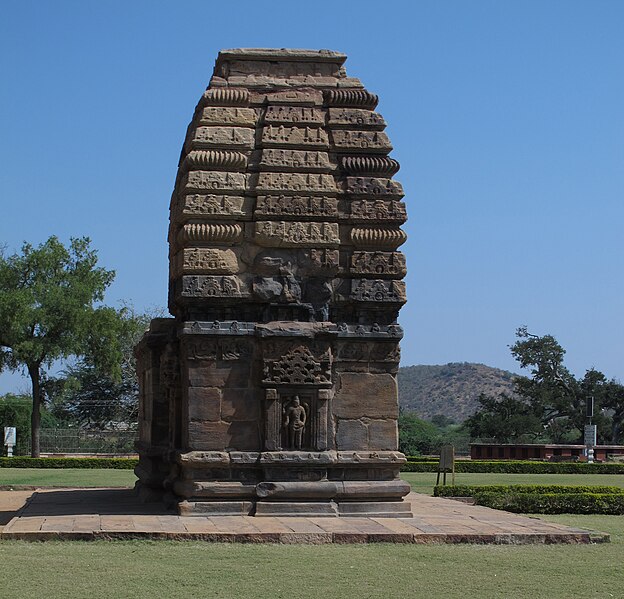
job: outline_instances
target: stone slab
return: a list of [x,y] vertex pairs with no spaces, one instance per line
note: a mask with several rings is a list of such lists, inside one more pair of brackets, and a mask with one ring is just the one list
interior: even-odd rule
[[[0,539],[20,539],[32,541],[58,540],[135,539],[190,539],[211,542],[258,542],[311,544],[332,543],[361,543],[384,542],[428,544],[455,543],[498,544],[569,544],[609,542],[609,534],[574,528],[482,507],[463,504],[451,500],[412,493],[406,498],[412,509],[412,518],[268,516],[259,518],[242,515],[179,516],[156,504],[146,504],[139,501],[132,489],[69,489],[39,490],[15,514],[0,535]],[[0,493],[0,508],[12,500],[7,491]]]

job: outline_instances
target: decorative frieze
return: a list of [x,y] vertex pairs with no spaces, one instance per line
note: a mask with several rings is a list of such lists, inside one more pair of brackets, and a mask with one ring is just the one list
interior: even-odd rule
[[255,239],[258,244],[273,247],[329,246],[335,246],[340,244],[339,228],[337,223],[315,222],[260,221],[255,224]]
[[314,147],[324,149],[328,148],[329,144],[329,140],[326,132],[322,128],[302,127],[286,127],[282,125],[277,126],[271,125],[263,128],[262,141],[262,146],[267,147],[293,146]]
[[365,151],[386,153],[392,150],[392,146],[388,137],[384,132],[375,131],[333,130],[332,135],[333,142],[337,151],[354,151],[358,150]]
[[247,157],[244,153],[214,150],[195,150],[186,155],[180,167],[181,171],[204,170],[221,170],[240,171],[245,169],[247,165]]
[[314,90],[298,91],[300,90],[283,90],[260,95],[257,99],[258,103],[263,104],[267,103],[271,105],[290,105],[313,106],[321,106],[323,103],[323,97],[322,92]]
[[197,127],[192,133],[189,149],[208,149],[212,148],[219,149],[252,149],[254,145],[255,133],[254,129],[239,127]]
[[394,221],[401,223],[407,221],[407,215],[404,203],[398,200],[384,200],[379,199],[375,200],[354,200],[349,203],[350,217],[354,220]]
[[346,192],[350,195],[354,195],[366,197],[385,196],[392,196],[400,198],[404,196],[403,188],[399,182],[386,178],[362,177],[346,177]]
[[324,92],[324,98],[327,105],[331,106],[350,107],[373,110],[377,106],[378,100],[378,96],[369,92],[364,89],[338,89],[336,90],[328,90]]
[[258,174],[256,185],[257,192],[268,192],[281,191],[294,193],[297,192],[305,193],[316,192],[334,194],[338,192],[334,177],[326,174],[310,173],[263,173]]
[[281,170],[298,170],[328,172],[332,167],[327,152],[308,151],[304,150],[274,149],[264,149],[260,161],[260,166],[266,170],[280,171]]
[[249,103],[249,90],[240,88],[236,89],[226,88],[217,88],[215,89],[207,89],[204,93],[200,101],[200,106],[247,106]]
[[360,251],[352,253],[351,260],[350,272],[355,274],[366,275],[389,275],[403,277],[406,273],[406,266],[405,255],[399,252],[369,252]]
[[354,227],[351,231],[350,236],[350,240],[356,248],[387,249],[396,249],[407,240],[407,235],[401,229],[395,228],[369,227]]
[[243,173],[215,171],[191,171],[183,176],[181,183],[181,188],[188,192],[209,190],[212,192],[219,192],[230,193],[234,191],[244,192],[246,188],[247,175]]
[[350,175],[374,175],[384,177],[390,177],[396,173],[400,167],[399,163],[395,160],[386,156],[363,155],[361,156],[342,156],[340,159],[340,165],[344,171]]
[[263,385],[287,385],[291,386],[308,385],[331,385],[331,365],[330,354],[324,359],[318,360],[306,346],[299,345],[276,361],[265,362]]
[[205,274],[234,274],[238,272],[239,268],[235,253],[229,249],[224,250],[212,248],[186,248],[177,254],[178,268],[178,272],[186,274],[190,273]]
[[321,196],[305,196],[269,195],[267,196],[258,196],[256,203],[255,215],[259,217],[289,216],[298,217],[338,217],[338,202],[336,198]]
[[321,110],[317,108],[302,106],[285,106],[280,105],[268,107],[264,116],[264,121],[267,123],[311,124],[322,125],[325,123],[325,113]]
[[181,288],[181,296],[189,298],[241,298],[249,295],[249,291],[241,280],[236,276],[187,275],[181,278],[182,283]]
[[386,280],[354,279],[351,282],[351,290],[350,299],[360,302],[400,303],[406,303],[405,283],[402,281]]
[[257,116],[256,111],[251,108],[230,107],[216,106],[208,106],[202,109],[200,120],[200,124],[204,126],[224,126],[222,125],[255,127]]
[[328,125],[331,127],[350,126],[351,127],[377,129],[385,129],[386,123],[382,116],[378,113],[368,110],[352,108],[329,108],[329,116]]
[[183,216],[191,217],[234,218],[240,217],[245,215],[244,206],[245,198],[241,196],[219,195],[210,195],[190,194],[181,197],[178,201],[178,213]]
[[178,233],[177,240],[180,245],[188,246],[198,244],[231,244],[237,242],[242,238],[243,230],[239,224],[214,224],[190,223],[183,226]]

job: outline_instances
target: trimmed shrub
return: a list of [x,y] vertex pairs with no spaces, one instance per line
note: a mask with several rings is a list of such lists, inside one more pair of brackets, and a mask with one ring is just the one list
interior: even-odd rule
[[[502,473],[525,474],[624,474],[624,463],[594,463],[568,462],[564,463],[532,461],[476,460],[460,460],[455,462],[455,472],[460,473]],[[402,471],[413,472],[436,472],[438,467],[438,461],[414,461],[410,459],[401,467]]]
[[0,459],[0,468],[50,468],[54,469],[67,468],[96,469],[134,469],[138,463],[138,459],[134,458],[57,458],[59,457],[47,458],[17,457],[4,457]]
[[609,494],[624,495],[624,488],[612,486],[563,485],[465,485],[445,486],[439,485],[434,488],[434,496],[443,497],[473,497],[480,493],[515,494],[576,494],[580,493],[601,494]]

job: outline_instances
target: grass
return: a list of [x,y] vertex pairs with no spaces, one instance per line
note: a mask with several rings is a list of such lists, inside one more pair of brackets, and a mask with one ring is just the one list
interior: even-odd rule
[[[609,474],[515,474],[493,473],[461,473],[455,475],[455,485],[490,485],[533,484],[578,485],[599,485],[624,487],[624,476]],[[401,476],[405,481],[409,482],[415,492],[432,495],[437,476],[437,473],[416,473],[404,472]],[[451,477],[447,474],[447,484],[450,484]]]
[[62,542],[30,543],[15,541],[0,541],[0,587],[4,596],[66,598],[89,596],[93,599],[115,596],[129,598],[154,596],[184,598],[188,597],[231,598],[254,596],[269,598],[406,598],[430,597],[496,599],[504,598],[567,599],[574,597],[622,597],[622,556],[624,552],[624,518],[615,516],[548,516],[550,520],[579,527],[604,530],[612,533],[612,543],[589,546],[430,546],[382,544],[362,545],[301,546],[210,544],[198,542],[140,541],[116,542]]
[[41,469],[19,468],[0,468],[0,487],[10,486],[16,488],[21,486],[82,487],[131,487],[137,479],[132,470],[96,469]]

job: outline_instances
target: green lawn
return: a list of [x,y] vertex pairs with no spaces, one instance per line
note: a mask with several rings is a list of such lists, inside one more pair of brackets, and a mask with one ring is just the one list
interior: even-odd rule
[[98,469],[52,469],[0,468],[0,486],[17,486],[23,485],[30,486],[87,487],[130,487],[135,485],[136,477],[132,470]]
[[213,544],[197,542],[144,541],[120,542],[60,542],[30,543],[15,541],[0,541],[0,586],[3,596],[26,598],[87,597],[91,599],[115,597],[237,598],[241,597],[342,599],[380,597],[386,599],[427,597],[497,599],[569,599],[579,597],[606,598],[623,596],[624,516],[548,516],[551,520],[576,526],[607,531],[612,534],[612,543],[588,546],[473,546],[467,545],[431,546],[382,544],[362,545],[298,546]]
[[[455,475],[455,483],[465,485],[485,485],[534,484],[579,485],[600,485],[624,487],[624,475],[602,474],[509,474],[487,473],[461,473]],[[431,495],[437,478],[437,473],[419,473],[405,472],[400,476],[409,483],[414,491]],[[447,474],[447,484],[450,484],[451,477]]]

